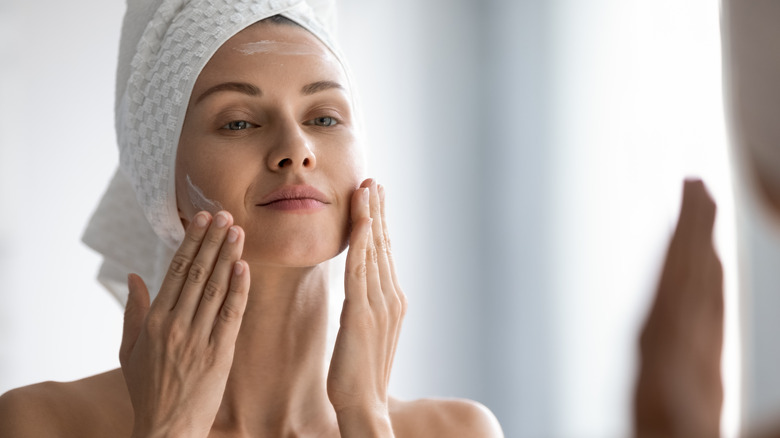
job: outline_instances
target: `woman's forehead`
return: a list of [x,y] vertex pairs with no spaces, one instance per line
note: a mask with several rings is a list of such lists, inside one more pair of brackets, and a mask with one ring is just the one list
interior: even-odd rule
[[[337,83],[349,96],[349,82],[345,71],[341,63],[328,47],[307,30],[293,23],[288,24],[262,21],[250,26],[235,35],[223,44],[208,62],[198,77],[192,91],[191,99],[213,86],[226,81],[251,81],[265,77],[263,73],[286,65],[288,73],[285,82],[295,86],[296,77],[307,82],[326,81]],[[261,88],[265,84],[255,83]]]
[[272,41],[298,47],[305,50],[305,54],[313,53],[323,56],[332,55],[327,47],[316,37],[305,29],[291,22],[287,24],[268,21],[260,21],[242,30],[225,42],[219,50],[224,50],[229,48],[233,50],[240,50],[237,46],[254,43],[260,41]]

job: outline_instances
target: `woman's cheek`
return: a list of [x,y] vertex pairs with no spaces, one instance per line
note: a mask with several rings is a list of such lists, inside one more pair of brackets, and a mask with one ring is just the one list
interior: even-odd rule
[[194,182],[192,177],[188,174],[183,177],[185,178],[186,190],[190,203],[194,207],[196,211],[207,211],[213,215],[225,208],[223,206],[218,200],[210,198],[199,185]]
[[238,206],[231,202],[231,194],[230,189],[225,182],[230,180],[225,175],[213,172],[223,164],[207,159],[204,164],[210,164],[212,168],[202,168],[204,163],[182,162],[177,168],[176,180],[177,202],[180,213],[188,222],[198,211],[207,211],[213,215],[222,210],[227,210],[231,212]]

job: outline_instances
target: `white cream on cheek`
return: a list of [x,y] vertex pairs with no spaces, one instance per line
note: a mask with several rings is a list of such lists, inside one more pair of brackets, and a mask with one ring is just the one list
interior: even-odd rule
[[233,49],[245,55],[251,55],[259,53],[271,53],[281,55],[295,55],[322,56],[322,53],[309,45],[269,40],[263,40],[259,41],[242,44]]
[[187,173],[186,179],[188,190],[188,194],[191,202],[198,211],[207,211],[213,215],[222,210],[223,210],[223,206],[217,201],[207,198],[199,187],[193,183],[191,178]]

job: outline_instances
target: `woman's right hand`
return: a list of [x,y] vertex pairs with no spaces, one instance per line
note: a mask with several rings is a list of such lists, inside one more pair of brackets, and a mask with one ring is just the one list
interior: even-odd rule
[[233,218],[225,211],[216,214],[213,219],[207,212],[199,212],[188,227],[183,242],[173,258],[158,295],[151,305],[147,288],[142,279],[133,273],[128,277],[129,295],[126,309],[120,360],[134,411],[134,437],[170,436],[183,437],[206,437],[210,431],[222,398],[233,359],[235,343],[247,301],[250,280],[248,264],[240,259],[244,241],[244,232],[239,226],[232,226]]

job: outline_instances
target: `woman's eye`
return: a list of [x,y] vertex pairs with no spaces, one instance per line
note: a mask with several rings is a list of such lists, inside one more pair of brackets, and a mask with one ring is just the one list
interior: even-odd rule
[[223,126],[222,129],[232,130],[234,131],[239,130],[243,130],[253,126],[255,126],[246,121],[240,120],[236,121],[232,121]]
[[324,116],[326,117],[319,117],[312,120],[312,124],[319,126],[328,127],[336,125],[338,123],[336,119],[332,117]]

